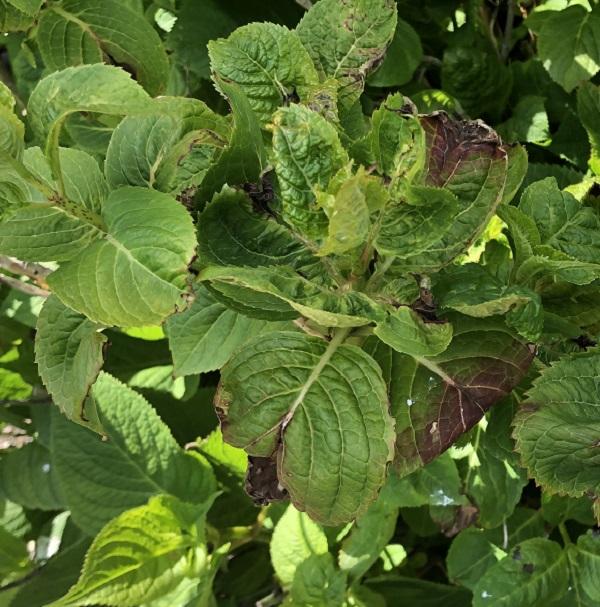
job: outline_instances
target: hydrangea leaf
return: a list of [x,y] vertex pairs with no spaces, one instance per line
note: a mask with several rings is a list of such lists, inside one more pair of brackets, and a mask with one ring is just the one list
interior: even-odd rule
[[316,240],[324,237],[327,232],[328,221],[325,212],[316,202],[316,189],[324,191],[335,174],[348,164],[349,158],[341,143],[335,127],[320,115],[306,107],[299,105],[292,106],[278,110],[273,119],[273,162],[281,190],[283,219],[309,238]]
[[243,90],[237,84],[216,78],[220,89],[226,96],[230,104],[233,123],[230,137],[225,148],[221,152],[209,168],[195,197],[202,202],[208,200],[226,184],[233,186],[248,183],[256,183],[267,164],[266,154],[259,122]]
[[412,26],[405,20],[398,18],[394,36],[386,52],[382,64],[367,78],[368,86],[386,87],[400,86],[410,81],[423,56],[423,50],[419,36]]
[[451,342],[453,333],[452,324],[447,322],[426,322],[415,312],[406,306],[402,306],[395,311],[388,314],[383,321],[378,323],[374,331],[379,339],[399,352],[415,356],[434,356],[443,352]]
[[96,160],[84,152],[69,148],[60,148],[59,152],[62,171],[65,199],[60,206],[49,206],[48,189],[53,192],[59,187],[52,177],[50,168],[41,150],[34,146],[26,150],[23,157],[24,165],[37,179],[44,192],[19,178],[13,185],[18,185],[19,191],[12,203],[18,208],[7,215],[5,221],[0,222],[0,252],[28,261],[63,261],[71,258],[91,243],[97,236],[98,232],[94,224],[94,219],[100,211],[108,192],[108,188]]
[[533,349],[518,339],[497,318],[477,319],[452,316],[454,335],[449,347],[439,355],[430,357],[414,357],[398,353],[388,348],[382,342],[372,341],[367,349],[379,363],[390,388],[391,413],[396,420],[396,465],[401,474],[408,474],[434,458],[449,447],[465,432],[475,425],[490,407],[511,391],[523,377],[533,358]]
[[[96,229],[98,234],[93,243],[75,257],[64,263],[48,277],[48,284],[65,305],[84,314],[92,321],[109,326],[133,326],[156,325],[183,306],[186,295],[187,268],[194,253],[196,241],[192,221],[186,210],[168,195],[142,188],[124,187],[111,192],[103,206],[102,218],[106,226],[105,230]],[[83,292],[79,283],[79,276],[85,276],[90,289]]]
[[15,158],[20,158],[23,152],[25,128],[23,123],[17,116],[14,111],[15,100],[13,95],[9,88],[2,82],[0,82],[0,152],[4,152]]
[[89,548],[79,580],[64,597],[52,603],[51,607],[67,607],[97,603],[118,607],[134,607],[163,595],[176,587],[185,576],[200,575],[208,565],[207,547],[204,543],[204,517],[211,500],[199,506],[187,504],[170,495],[159,495],[150,499],[148,503],[124,512],[101,529]]
[[45,65],[52,71],[83,64],[102,63],[108,55],[115,64],[127,65],[138,81],[153,96],[165,91],[169,73],[168,58],[158,34],[142,14],[131,9],[124,3],[117,0],[66,0],[59,5],[50,6],[40,14],[37,31],[37,42]]
[[65,499],[74,521],[88,534],[93,535],[112,519],[125,510],[143,504],[152,496],[162,493],[168,493],[189,502],[198,503],[207,499],[215,492],[215,479],[208,463],[200,456],[185,452],[178,446],[167,427],[144,398],[109,375],[101,373],[91,392],[103,427],[108,437],[108,441],[103,441],[87,429],[67,421],[57,413],[53,415],[51,446],[52,464],[56,469]]
[[489,568],[473,589],[473,607],[494,607],[509,604],[518,607],[526,607],[541,606],[559,598],[567,592],[569,577],[566,555],[558,543],[542,538],[533,538],[523,542],[512,549],[508,555]]
[[327,289],[312,281],[307,280],[291,268],[286,266],[258,268],[228,267],[211,266],[203,270],[199,275],[199,280],[206,281],[220,289],[225,285],[245,288],[283,302],[296,312],[296,317],[302,315],[324,326],[350,327],[364,325],[384,317],[384,312],[380,305],[363,293],[357,291],[341,292]]
[[592,156],[589,162],[590,166],[596,175],[600,173],[600,129],[598,125],[598,118],[600,115],[600,87],[596,86],[591,83],[584,83],[577,89],[577,108],[579,117],[588,134],[589,139],[592,151]]
[[570,546],[571,550],[569,554],[569,558],[574,570],[572,574],[575,579],[575,583],[580,586],[588,599],[593,602],[600,602],[600,586],[598,582],[600,574],[600,540],[597,535],[593,531],[589,531],[579,536],[576,546]]
[[56,296],[50,296],[46,301],[40,313],[36,329],[35,351],[38,370],[43,381],[54,402],[68,418],[84,425],[88,423],[84,411],[84,402],[104,363],[103,349],[107,339],[101,332],[103,327],[88,320],[82,315],[65,306]]
[[[222,370],[222,379],[215,405],[222,421],[223,434],[226,441],[247,451],[250,455],[264,457],[277,456],[277,481],[289,492],[292,503],[318,521],[330,525],[346,522],[362,514],[374,499],[384,481],[386,465],[392,456],[393,424],[389,416],[386,390],[379,368],[373,359],[357,347],[340,343],[346,332],[342,331],[329,343],[317,338],[287,332],[273,333],[255,339],[233,357]],[[348,441],[352,441],[352,451],[348,450]]]
[[208,47],[212,70],[220,79],[237,84],[245,94],[249,103],[263,126],[269,122],[274,111],[296,93],[303,100],[310,88],[319,82],[319,77],[310,57],[296,33],[283,26],[270,23],[252,23],[236,29],[227,39],[220,39],[209,42]]
[[174,373],[178,375],[189,375],[207,372],[221,368],[234,352],[255,336],[263,332],[280,328],[277,323],[270,323],[256,319],[249,318],[227,308],[216,300],[205,287],[199,285],[194,302],[188,310],[172,316],[168,319],[165,327],[169,340],[169,346],[173,355]]
[[[71,114],[78,112],[92,112],[109,115],[122,116],[129,112],[147,109],[151,99],[143,88],[138,84],[122,69],[104,64],[95,64],[72,67],[51,74],[40,80],[30,96],[27,109],[30,127],[38,141],[45,144],[47,153],[57,149],[60,132],[65,121]],[[51,162],[53,172],[56,178],[56,162]]]
[[382,61],[386,50],[392,39],[396,28],[397,14],[395,3],[390,0],[356,0],[350,3],[339,0],[325,0],[320,4],[316,4],[304,16],[296,30],[321,75],[325,77],[332,76],[340,81],[339,97],[341,102],[348,106],[358,99],[363,89],[366,76]]
[[[539,56],[550,76],[566,90],[570,92],[580,83],[591,79],[600,69],[600,13],[596,8],[589,13],[584,7],[577,5],[572,5],[560,11],[552,12],[539,28],[538,49]],[[564,44],[557,45],[556,40],[562,40]]]
[[293,582],[298,566],[307,559],[311,557],[326,554],[328,550],[328,543],[327,538],[320,525],[312,520],[304,513],[297,510],[294,506],[290,504],[276,525],[271,539],[270,548],[272,563],[278,578],[285,587],[289,587]]
[[596,444],[599,427],[596,413],[600,403],[597,378],[600,374],[600,354],[596,349],[586,352],[565,357],[543,371],[527,394],[527,401],[515,418],[514,434],[523,463],[534,478],[552,492],[578,497],[587,493],[596,494],[600,492],[600,470]]
[[312,555],[303,561],[296,569],[290,595],[295,605],[325,605],[332,607],[342,607],[346,604],[345,600],[346,594],[346,576],[336,568],[331,555],[327,553],[320,555]]
[[388,205],[383,212],[380,228],[376,237],[375,244],[377,250],[382,253],[400,258],[410,258],[420,254],[426,254],[451,227],[458,208],[458,201],[455,195],[445,189],[426,186],[410,186],[404,190],[402,199],[397,202]]

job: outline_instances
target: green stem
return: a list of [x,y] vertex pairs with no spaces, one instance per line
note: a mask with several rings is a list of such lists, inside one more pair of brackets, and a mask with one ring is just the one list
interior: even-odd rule
[[571,539],[569,535],[564,522],[562,522],[557,526],[564,544],[566,546],[572,543]]

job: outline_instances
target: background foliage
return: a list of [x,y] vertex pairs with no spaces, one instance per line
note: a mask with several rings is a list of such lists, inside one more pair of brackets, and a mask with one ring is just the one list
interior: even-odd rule
[[[600,9],[595,0],[327,0],[274,2],[197,0],[0,0],[0,313],[0,607],[91,605],[170,607],[269,605],[337,606],[586,606],[600,605],[600,459],[600,350],[600,206]],[[333,440],[338,434],[354,446],[346,452]],[[301,385],[302,400],[284,400]],[[326,399],[340,406],[333,418]],[[273,409],[255,408],[267,398]],[[279,479],[272,458],[279,452]]]

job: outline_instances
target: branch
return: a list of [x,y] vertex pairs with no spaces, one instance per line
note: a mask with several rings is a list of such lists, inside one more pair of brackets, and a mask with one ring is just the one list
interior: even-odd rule
[[14,274],[26,276],[36,281],[40,287],[45,287],[45,278],[53,271],[48,268],[40,264],[27,262],[23,262],[15,258],[0,255],[0,269],[4,269]]
[[312,9],[313,4],[311,0],[296,0],[296,3],[306,10],[310,10],[311,7]]
[[30,296],[48,297],[51,293],[47,290],[39,287],[30,283],[27,283],[15,278],[12,278],[3,274],[0,274],[0,283],[6,284],[6,285]]
[[502,60],[506,61],[510,52],[512,35],[514,20],[514,0],[509,0],[507,10],[503,40],[501,50],[501,56]]

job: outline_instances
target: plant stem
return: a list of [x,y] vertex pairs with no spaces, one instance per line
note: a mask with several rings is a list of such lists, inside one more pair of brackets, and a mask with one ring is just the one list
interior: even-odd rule
[[564,522],[562,522],[557,526],[564,544],[566,546],[572,543]]
[[23,262],[17,259],[11,257],[0,255],[0,269],[4,269],[14,274],[26,276],[36,281],[40,287],[45,288],[45,278],[50,274],[52,270],[40,264],[29,262]]
[[503,40],[501,50],[501,57],[503,61],[506,61],[510,52],[511,42],[514,20],[514,0],[508,0],[508,4],[505,24]]
[[6,284],[6,285],[30,296],[37,296],[46,298],[50,295],[49,291],[32,284],[24,282],[18,279],[10,277],[0,273],[0,283]]

